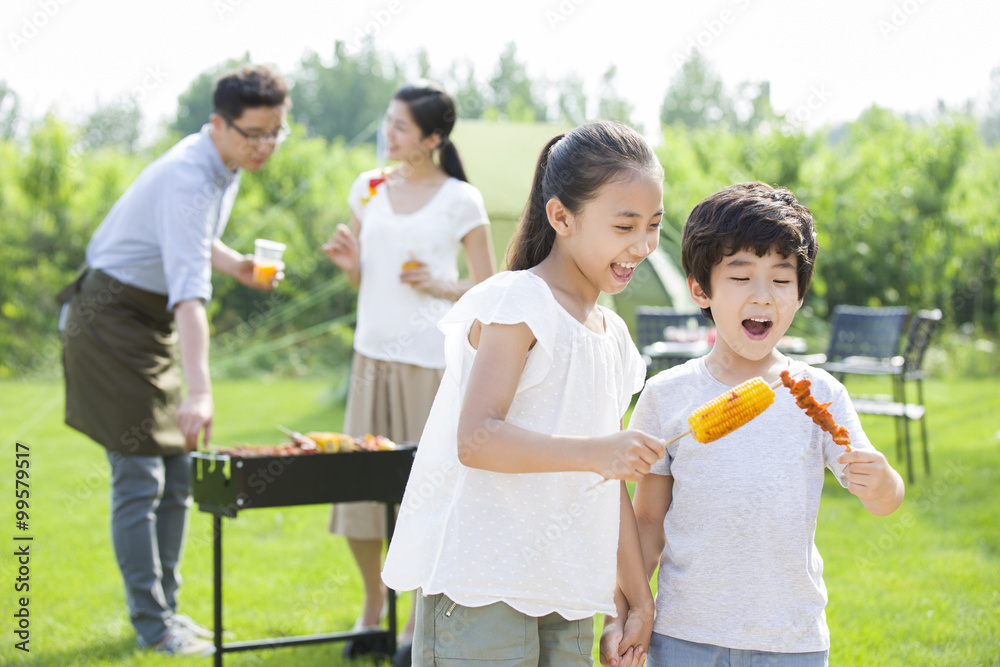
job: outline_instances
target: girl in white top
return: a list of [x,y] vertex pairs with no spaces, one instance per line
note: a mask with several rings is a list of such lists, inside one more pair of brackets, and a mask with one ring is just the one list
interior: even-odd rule
[[630,609],[628,621],[608,651],[614,664],[640,664],[652,629],[652,600],[637,552],[637,530],[625,484],[594,484],[603,478],[637,481],[664,452],[661,441],[642,432],[619,430],[631,396],[642,387],[646,369],[620,317],[596,304],[600,292],[619,293],[628,284],[634,269],[657,245],[662,211],[662,169],[643,137],[621,124],[600,121],[551,140],[539,157],[530,198],[508,255],[508,270],[471,289],[439,323],[446,339],[447,368],[419,445],[382,576],[387,585],[398,590],[420,589],[412,664],[428,665],[449,659],[515,664],[592,665],[594,613],[615,614],[615,595],[622,594]]
[[[486,212],[480,192],[466,181],[464,169],[450,135],[456,118],[454,102],[443,90],[429,83],[401,87],[391,100],[384,121],[388,160],[398,163],[394,169],[367,171],[358,177],[350,190],[351,228],[341,224],[323,251],[343,270],[349,282],[359,289],[351,384],[343,430],[352,435],[381,434],[399,442],[418,440],[445,366],[443,336],[436,323],[468,288],[495,273]],[[365,605],[356,627],[377,626],[385,595],[380,576],[385,520],[384,506],[374,503],[335,504],[330,530],[347,538],[365,584]],[[459,282],[457,256],[464,249],[471,279]],[[349,657],[375,649],[361,642],[351,642],[344,648]],[[405,644],[412,635],[412,619],[398,639]]]

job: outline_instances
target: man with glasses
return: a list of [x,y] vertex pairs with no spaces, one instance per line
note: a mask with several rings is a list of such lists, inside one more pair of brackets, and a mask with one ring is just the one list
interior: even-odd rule
[[[112,208],[87,245],[85,271],[59,296],[64,303],[62,323],[66,385],[66,423],[105,447],[111,470],[111,523],[113,543],[139,645],[169,656],[211,653],[210,631],[178,612],[179,570],[190,498],[190,453],[202,433],[208,445],[214,412],[208,365],[209,330],[205,306],[212,294],[211,271],[224,273],[255,289],[272,290],[283,275],[279,272],[270,285],[253,282],[253,257],[236,252],[220,241],[237,193],[241,170],[257,171],[263,167],[286,134],[285,116],[290,105],[285,80],[268,66],[246,66],[220,77],[213,90],[214,113],[199,133],[186,137],[145,168]],[[187,394],[182,396],[181,369]]]

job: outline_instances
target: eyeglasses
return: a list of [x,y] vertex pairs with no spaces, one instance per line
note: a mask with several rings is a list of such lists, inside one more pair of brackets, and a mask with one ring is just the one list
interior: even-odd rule
[[276,145],[282,143],[289,134],[290,129],[287,125],[283,124],[277,132],[265,133],[248,133],[239,127],[230,119],[224,115],[218,114],[223,117],[226,123],[245,139],[252,146],[256,146],[262,143],[272,143]]

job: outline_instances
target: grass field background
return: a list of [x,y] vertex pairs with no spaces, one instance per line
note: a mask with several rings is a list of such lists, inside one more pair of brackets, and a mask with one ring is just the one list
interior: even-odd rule
[[[928,479],[920,469],[901,509],[888,518],[875,518],[828,476],[820,513],[817,542],[826,562],[825,576],[831,599],[827,611],[833,639],[830,665],[1000,665],[1000,502],[1000,380],[934,380],[927,382],[933,473]],[[108,466],[102,449],[62,424],[62,385],[57,381],[38,382],[0,382],[0,431],[2,442],[0,489],[6,526],[0,564],[0,615],[3,619],[0,664],[69,665],[153,665],[166,660],[136,649],[108,530]],[[224,524],[225,624],[235,640],[348,630],[359,613],[363,595],[345,543],[327,533],[328,506],[248,510]],[[216,381],[215,444],[278,442],[277,423],[301,430],[336,430],[341,426],[342,408],[332,399],[339,377],[273,381]],[[15,440],[30,446],[31,478],[30,655],[14,650],[13,615],[18,595],[12,590],[17,568],[13,557]],[[211,517],[193,510],[183,570],[182,610],[203,623],[211,624]],[[341,665],[340,644],[226,655],[227,665]],[[865,428],[898,469],[891,420],[865,416]],[[210,664],[207,658],[170,659],[169,664]],[[860,391],[882,389],[857,382],[849,386]],[[409,606],[409,594],[400,603],[402,621]]]

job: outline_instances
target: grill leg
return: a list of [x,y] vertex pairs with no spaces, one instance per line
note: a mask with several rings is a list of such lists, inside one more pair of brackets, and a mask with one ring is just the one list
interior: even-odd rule
[[213,607],[214,643],[215,647],[214,658],[214,667],[222,667],[223,663],[222,638],[223,631],[222,622],[222,517],[217,514],[213,514]]
[[[391,588],[387,588],[388,616],[388,646],[390,658],[395,654],[396,650],[397,621],[396,610],[396,592]],[[394,531],[395,513],[394,503],[386,503],[386,545],[390,543],[392,535]]]

